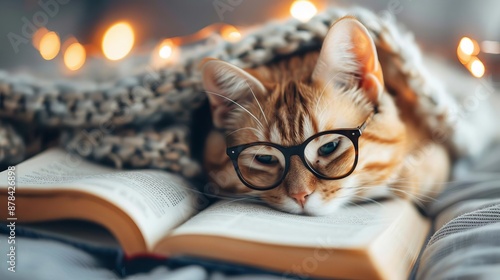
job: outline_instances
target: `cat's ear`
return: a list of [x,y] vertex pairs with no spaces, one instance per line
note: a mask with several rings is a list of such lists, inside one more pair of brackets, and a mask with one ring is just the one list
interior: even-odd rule
[[215,126],[219,128],[224,128],[228,122],[228,116],[231,111],[239,107],[243,107],[265,93],[265,88],[261,82],[247,72],[235,66],[223,61],[214,59],[207,59],[201,63],[202,80],[204,88],[207,93],[211,108],[212,114],[212,119]]
[[354,82],[363,89],[367,98],[376,105],[383,90],[384,85],[381,67],[379,63],[375,45],[366,28],[356,19],[352,17],[344,17],[333,24],[324,40],[317,64],[312,76],[313,81],[317,81],[324,86],[333,86],[337,83],[348,85]]

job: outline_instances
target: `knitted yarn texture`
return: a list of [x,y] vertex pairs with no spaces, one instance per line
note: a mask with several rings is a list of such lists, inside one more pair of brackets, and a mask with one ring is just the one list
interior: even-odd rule
[[[234,44],[223,42],[215,46],[199,47],[197,51],[184,54],[181,62],[158,70],[145,72],[107,83],[88,83],[43,81],[32,78],[20,78],[0,71],[0,165],[15,164],[40,151],[47,140],[47,135],[52,135],[67,151],[95,161],[109,163],[117,167],[162,169],[181,174],[186,177],[196,177],[201,173],[200,163],[193,159],[190,144],[191,127],[198,121],[191,115],[207,99],[201,84],[201,77],[197,67],[203,58],[212,56],[243,68],[260,66],[279,58],[314,49],[319,49],[330,25],[342,16],[353,15],[365,25],[375,41],[378,51],[383,53],[380,57],[383,69],[392,68],[385,75],[393,75],[396,82],[391,86],[415,97],[417,101],[415,109],[430,130],[454,134],[453,125],[446,112],[456,105],[454,100],[428,72],[421,61],[420,52],[411,34],[403,30],[390,18],[383,18],[369,11],[358,8],[341,9],[331,8],[304,23],[296,20],[268,24]],[[444,140],[452,147],[454,136]]]

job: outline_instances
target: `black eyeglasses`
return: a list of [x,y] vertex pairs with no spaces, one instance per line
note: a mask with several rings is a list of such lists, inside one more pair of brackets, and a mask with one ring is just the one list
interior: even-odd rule
[[248,187],[255,190],[270,190],[280,185],[288,172],[290,165],[290,160],[291,156],[295,155],[299,156],[305,166],[315,175],[320,179],[331,180],[336,180],[344,178],[348,176],[355,170],[358,160],[358,140],[367,125],[369,121],[376,112],[376,110],[359,126],[352,129],[343,129],[324,131],[316,134],[310,137],[301,144],[296,146],[286,147],[270,142],[257,142],[240,145],[227,148],[226,152],[232,161],[235,169],[241,181]]

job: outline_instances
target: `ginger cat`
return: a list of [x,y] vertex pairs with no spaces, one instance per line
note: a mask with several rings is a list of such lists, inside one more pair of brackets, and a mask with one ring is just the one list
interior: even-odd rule
[[213,123],[216,129],[211,132],[206,142],[204,156],[204,165],[211,181],[220,187],[220,192],[257,198],[280,210],[292,213],[314,215],[326,215],[347,204],[387,195],[394,195],[419,202],[438,193],[449,172],[449,155],[444,147],[431,141],[430,133],[421,124],[412,111],[412,104],[395,92],[390,92],[384,86],[384,80],[375,45],[366,28],[353,17],[344,17],[331,26],[320,51],[293,56],[271,64],[252,69],[242,69],[220,60],[208,59],[202,65],[203,83],[210,103]]

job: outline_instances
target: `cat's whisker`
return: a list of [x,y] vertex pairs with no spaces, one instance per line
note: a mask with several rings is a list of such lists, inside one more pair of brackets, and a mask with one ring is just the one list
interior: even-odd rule
[[363,190],[368,189],[372,189],[375,187],[359,186],[353,186],[351,187],[343,187],[343,189],[352,189]]
[[[360,185],[349,187],[345,187],[348,189],[354,188],[355,189],[372,189],[374,186],[370,185],[366,185],[362,184]],[[383,186],[381,185],[374,185],[376,186],[374,187],[379,186]]]
[[[440,190],[427,190],[424,192],[435,195],[438,195],[443,192]],[[397,189],[402,190],[405,188],[401,188],[396,186],[387,186],[392,189]],[[425,195],[423,194],[418,194],[421,195]],[[430,195],[429,197],[431,197]]]
[[252,169],[252,166],[255,160],[255,158],[260,152],[264,147],[263,145],[257,152],[258,153],[255,153],[250,164],[249,168]]
[[322,120],[323,118],[324,120],[323,116],[326,111],[327,111],[326,109],[330,107],[330,105],[332,102],[332,100],[329,100],[327,104],[326,104],[318,115],[318,119]]
[[227,134],[226,133],[226,137],[232,135],[232,134],[242,130],[248,129],[253,131],[258,134],[263,138],[264,138],[264,137],[263,133],[259,130],[255,128],[251,127],[243,127],[245,128],[240,128],[233,131]]
[[188,187],[184,189],[189,192],[191,192],[197,194],[198,194],[211,198],[226,198],[231,196],[226,195],[222,195],[212,194],[208,192],[203,192],[196,189],[194,188],[190,188]]
[[[368,182],[370,185],[374,185],[374,186],[382,184],[386,185],[390,187],[394,187],[394,185],[399,183],[406,184],[411,184],[415,183],[419,184],[422,182],[415,180],[398,179],[394,179],[387,182],[387,180],[381,180],[377,181],[377,180],[374,181],[372,180]],[[448,181],[450,182],[445,182],[439,183],[439,185],[444,187],[452,183],[456,182],[458,181]],[[429,190],[425,192],[439,194],[443,191],[441,190]],[[357,188],[355,187],[349,187],[352,188]]]
[[[423,198],[428,199],[434,201],[439,201],[435,198],[424,194],[417,193],[419,194],[414,194],[402,189],[397,188],[389,186],[385,186],[388,190],[403,193],[409,196],[409,197],[413,197],[421,200],[425,202],[427,202],[423,200]],[[352,187],[347,187],[344,189],[353,189],[361,191],[362,190],[370,190],[374,188],[375,187],[366,187],[358,186],[354,186]],[[434,191],[434,192],[435,193],[441,193],[438,191]],[[428,191],[431,193],[433,192],[433,191]]]
[[[422,202],[428,202],[428,200],[422,198],[417,196],[416,194],[412,194],[406,191],[398,189],[394,189],[390,187],[387,188],[391,191],[398,192],[399,192],[404,194],[411,198],[413,202],[417,203],[420,207],[425,208],[425,206]],[[375,202],[379,204],[379,203],[372,199],[364,196],[360,196],[356,194],[358,194],[363,190],[369,189],[373,189],[370,187],[350,187],[345,189],[356,189],[356,191],[347,195],[338,197],[338,198],[349,197],[356,197],[360,199],[369,200]],[[437,201],[437,200],[431,197],[423,195],[424,194],[420,194],[418,195],[423,196],[428,199],[435,201]]]
[[[371,212],[369,211],[364,207],[363,207],[355,202],[353,201],[349,201],[347,202],[356,206],[361,207],[366,211],[366,213],[370,215]],[[386,218],[382,217],[377,217],[377,221],[383,222],[382,221]],[[382,207],[385,208],[385,206],[380,204],[381,203],[377,203]],[[358,198],[364,199],[364,197],[360,197]],[[364,217],[359,217],[362,218]],[[375,200],[374,202],[376,202]]]
[[245,201],[257,202],[261,203],[263,201],[254,197],[243,197],[241,198],[236,198],[232,199],[220,204],[222,207],[222,205],[226,205],[230,203]]
[[260,103],[256,97],[256,96],[253,90],[250,86],[246,80],[245,82],[246,84],[249,88],[254,98],[257,103],[257,105],[258,105],[263,117],[264,117],[265,120],[267,125],[269,126],[269,123],[267,119],[266,115],[265,115]]
[[[364,190],[371,190],[374,188],[370,187],[349,187],[345,189],[355,189],[355,191],[354,193],[350,193],[346,195],[337,197],[340,198],[351,197],[357,197],[365,200],[369,200],[374,202],[380,204],[380,203],[373,199],[365,196],[361,196],[357,195],[360,193]],[[410,197],[415,197],[416,199],[423,200],[422,198],[419,198],[414,195],[413,195],[409,193],[405,193]],[[389,187],[387,188],[390,190],[391,190]],[[397,190],[395,191],[399,191],[401,190]],[[379,205],[382,206],[384,205]]]
[[319,96],[316,101],[315,112],[318,116],[318,111],[319,103],[321,100],[323,95],[326,91],[327,87],[331,86],[330,85],[337,76],[335,75],[333,75],[328,81],[324,87],[323,88]]
[[[394,179],[390,181],[391,183],[395,182],[408,183],[422,183],[419,181],[415,180],[401,179]],[[453,183],[459,182],[461,181],[455,180],[449,180],[451,181],[447,181],[439,183],[441,185],[445,185]],[[378,182],[376,181],[369,181],[372,182]]]
[[210,192],[204,192],[199,190],[195,188],[186,187],[184,190],[197,194],[199,194],[207,197],[210,198],[222,199],[226,200],[230,199],[239,200],[249,199],[247,200],[261,201],[259,197],[258,198],[259,192],[255,192],[253,191],[242,194],[234,194],[224,193],[223,195],[208,193]]
[[[394,185],[394,183],[387,185],[388,188],[393,189],[397,189],[402,190],[407,188],[408,186],[403,185],[403,186],[399,187],[401,186]],[[437,194],[435,195],[442,193],[442,190],[427,190],[424,192],[432,194]],[[410,181],[400,181],[395,183],[402,183],[406,184],[411,183],[418,183],[420,182]],[[439,184],[442,185],[444,184]],[[420,194],[423,195],[425,194]],[[430,199],[430,196],[429,197]]]
[[431,201],[438,201],[437,199],[427,195],[423,194],[416,194],[410,193],[407,191],[395,188],[390,188],[391,191],[398,191],[404,193],[409,196],[414,197],[415,197],[424,201],[425,203],[426,201],[422,200],[424,199],[418,197],[418,196],[422,197]]
[[[371,213],[364,207],[358,204],[353,201],[347,201],[345,206],[346,206],[350,205],[355,206],[361,209],[367,214]],[[364,218],[357,215],[355,215],[356,218],[360,219]]]
[[368,201],[374,203],[383,208],[385,208],[385,206],[379,202],[373,199],[367,197],[355,195],[353,195],[353,197],[357,197],[356,198]]
[[347,201],[346,203],[357,207],[360,208],[367,213],[369,213],[369,210],[353,201]]
[[209,93],[218,96],[227,100],[233,103],[238,106],[246,112],[251,116],[257,121],[261,128],[263,128],[263,126],[261,122],[259,121],[257,117],[248,110],[241,105],[237,102],[223,95],[219,94],[215,92],[205,90],[206,93]]
[[[424,202],[429,202],[429,201],[418,197],[413,194],[406,192],[406,191],[394,189],[393,191],[402,193],[406,195],[410,198],[411,198],[413,202],[417,203],[420,207],[425,208]],[[432,199],[433,201],[437,201],[438,200]]]
[[358,189],[354,191],[355,192],[349,193],[341,196],[335,197],[338,199],[349,197],[352,197],[350,196],[355,195],[360,193],[364,190],[362,189]]

